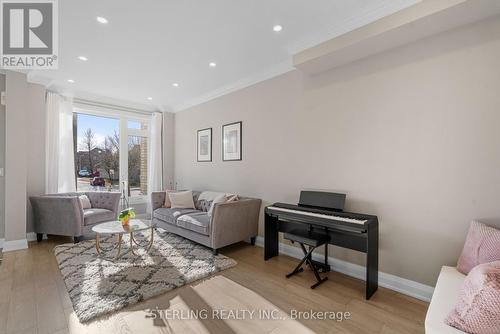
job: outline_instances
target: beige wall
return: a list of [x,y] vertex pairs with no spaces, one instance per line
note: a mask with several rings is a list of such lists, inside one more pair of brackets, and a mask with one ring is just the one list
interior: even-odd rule
[[6,161],[5,172],[5,240],[10,241],[26,239],[26,195],[27,173],[27,151],[28,147],[26,126],[28,119],[28,104],[26,98],[28,94],[28,87],[25,74],[16,72],[8,71],[6,75],[6,149],[5,157]]
[[29,97],[28,102],[28,108],[29,112],[27,137],[28,135],[28,154],[27,158],[28,162],[27,179],[27,195],[28,199],[27,218],[27,232],[33,232],[34,230],[32,211],[28,196],[40,195],[45,193],[45,136],[46,122],[45,99],[46,90],[44,86],[28,83],[28,90]]
[[27,83],[25,74],[8,71],[6,77],[6,94],[7,98],[6,115],[6,148],[5,193],[9,195],[5,199],[5,241],[21,240],[26,238],[26,232],[33,232],[32,214],[28,198],[32,195],[44,193],[45,161],[45,88],[40,85]]
[[[6,117],[5,110],[5,106],[0,105],[0,168],[5,168],[5,123]],[[4,219],[5,211],[5,177],[0,177],[0,239],[4,239],[4,233],[5,223]],[[5,75],[0,74],[0,92],[5,91]]]
[[[464,241],[469,222],[476,217],[500,228],[499,200],[500,196],[500,19],[497,18],[417,42],[331,71],[315,77],[303,78],[299,72],[295,71],[175,114],[175,177],[181,188],[224,190],[261,198],[267,203],[278,201],[296,203],[300,189],[323,189],[348,193],[346,210],[378,215],[380,223],[380,271],[434,286],[440,266],[455,264]],[[243,120],[243,162],[221,162],[221,124]],[[213,127],[213,163],[196,163],[196,129]],[[362,264],[363,256],[354,252],[334,248],[335,257]],[[261,219],[260,234],[264,234]]]

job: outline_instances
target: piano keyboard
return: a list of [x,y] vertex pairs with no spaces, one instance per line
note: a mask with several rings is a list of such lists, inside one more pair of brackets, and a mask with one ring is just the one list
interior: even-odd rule
[[272,210],[285,212],[297,214],[307,216],[322,218],[327,219],[338,221],[363,225],[368,221],[366,220],[361,220],[355,219],[336,216],[332,215],[320,214],[306,211],[294,210],[276,207],[272,206],[269,206],[268,209]]

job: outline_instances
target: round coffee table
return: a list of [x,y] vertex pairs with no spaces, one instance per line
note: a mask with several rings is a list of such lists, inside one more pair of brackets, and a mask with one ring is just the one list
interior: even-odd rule
[[[121,251],[122,245],[122,238],[124,234],[129,234],[130,240],[130,250],[134,255],[138,255],[134,251],[134,244],[139,247],[142,247],[134,237],[135,232],[145,231],[149,229],[151,233],[149,242],[146,244],[147,252],[149,252],[152,246],[156,224],[152,224],[151,220],[135,219],[131,219],[127,226],[123,226],[120,221],[111,221],[98,224],[92,227],[92,231],[96,233],[96,249],[98,254],[103,257],[113,250],[117,249],[116,255],[114,256],[114,260],[118,259],[122,255]],[[118,239],[116,245],[108,249],[101,248],[100,240],[102,235],[117,235]]]

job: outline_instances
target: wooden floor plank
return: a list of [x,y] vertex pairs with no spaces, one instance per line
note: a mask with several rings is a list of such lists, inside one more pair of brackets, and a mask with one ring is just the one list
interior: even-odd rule
[[[423,322],[429,304],[381,287],[369,302],[364,299],[364,282],[335,272],[325,273],[329,280],[313,291],[309,287],[315,280],[309,268],[289,279],[285,279],[285,274],[291,271],[298,261],[287,256],[280,256],[267,261],[263,261],[263,249],[242,243],[221,249],[221,253],[236,260],[238,265],[217,275],[219,278],[208,278],[168,292],[112,314],[106,315],[83,325],[79,322],[72,308],[72,304],[57,265],[53,251],[56,245],[72,241],[67,238],[50,238],[39,243],[35,242],[29,244],[29,249],[4,254],[3,262],[0,268],[0,334],[23,333],[93,333],[97,334],[112,333],[268,333],[276,334],[309,333],[375,333],[379,334],[402,333],[424,333]],[[283,313],[284,318],[278,321],[247,319],[242,320],[168,321],[152,319],[148,309],[179,309],[214,308],[219,307],[254,309],[273,308]],[[349,312],[352,319],[340,321],[329,319],[291,319],[292,312],[309,312],[324,311]]]

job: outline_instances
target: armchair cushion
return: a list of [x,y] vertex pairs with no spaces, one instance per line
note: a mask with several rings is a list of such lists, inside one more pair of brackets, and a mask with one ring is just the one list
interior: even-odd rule
[[191,231],[199,233],[205,235],[209,235],[209,230],[211,218],[207,213],[203,212],[198,212],[194,213],[188,214],[183,215],[177,219],[177,226],[184,228]]
[[92,209],[87,209],[83,210],[84,224],[85,226],[107,221],[116,220],[116,216],[115,216],[114,212],[106,209],[96,208],[90,208]]

